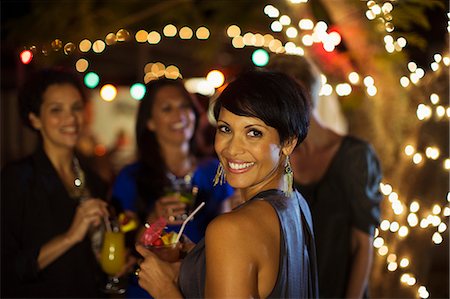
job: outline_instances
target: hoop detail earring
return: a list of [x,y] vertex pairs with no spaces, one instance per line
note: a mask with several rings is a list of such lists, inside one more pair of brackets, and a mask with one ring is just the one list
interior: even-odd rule
[[219,162],[219,165],[217,169],[216,174],[214,178],[214,186],[218,185],[216,184],[222,185],[225,181],[225,174],[224,169],[221,162]]
[[293,173],[289,158],[289,156],[286,157],[285,168],[285,175],[286,175],[284,183],[284,189],[283,191],[287,197],[291,196],[293,191]]

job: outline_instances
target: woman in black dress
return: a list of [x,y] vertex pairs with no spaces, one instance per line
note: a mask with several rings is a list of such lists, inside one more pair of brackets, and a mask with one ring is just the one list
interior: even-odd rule
[[292,173],[289,162],[289,156],[297,145],[305,138],[309,123],[309,110],[307,95],[294,80],[284,74],[265,72],[248,72],[228,85],[219,97],[214,107],[214,113],[217,120],[217,131],[215,141],[215,149],[221,163],[215,180],[219,183],[224,179],[241,193],[243,203],[230,212],[217,217],[208,226],[205,238],[196,245],[183,260],[180,268],[179,263],[172,264],[161,261],[154,254],[139,245],[138,250],[145,258],[138,273],[140,284],[156,298],[206,298],[316,298],[317,293],[315,252],[310,213],[307,204],[301,195],[292,188]]
[[30,77],[21,90],[19,100],[21,116],[24,123],[40,135],[40,144],[31,156],[5,166],[1,173],[2,210],[1,255],[2,297],[98,297],[101,272],[95,257],[88,232],[90,228],[98,226],[104,217],[108,217],[107,204],[100,197],[105,198],[106,189],[100,180],[78,161],[74,151],[83,123],[86,98],[83,93],[83,86],[73,74],[57,69],[51,69],[38,72]]
[[368,142],[351,135],[341,135],[324,125],[315,109],[319,101],[321,82],[320,72],[314,64],[304,56],[290,55],[275,55],[268,65],[269,70],[279,71],[290,75],[306,88],[310,94],[312,108],[309,132],[302,145],[292,153],[292,166],[295,173],[294,184],[304,197],[310,206],[314,224],[318,266],[319,294],[320,298],[367,298],[373,255],[373,237],[380,220],[380,204],[382,197],[379,187],[382,176],[379,160],[373,148]]

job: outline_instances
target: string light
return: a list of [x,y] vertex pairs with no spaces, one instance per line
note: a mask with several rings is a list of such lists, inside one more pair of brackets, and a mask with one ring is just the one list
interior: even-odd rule
[[186,27],[182,27],[179,31],[179,34],[180,38],[185,40],[190,39],[193,37],[193,31],[190,27],[184,26]]
[[148,32],[145,30],[139,30],[135,35],[135,37],[136,41],[140,43],[144,43],[147,42],[148,36]]
[[28,64],[32,61],[33,57],[33,53],[29,50],[23,50],[20,54],[20,58],[22,63],[24,64]]
[[177,33],[177,28],[172,24],[167,24],[163,29],[163,34],[167,37],[174,37]]

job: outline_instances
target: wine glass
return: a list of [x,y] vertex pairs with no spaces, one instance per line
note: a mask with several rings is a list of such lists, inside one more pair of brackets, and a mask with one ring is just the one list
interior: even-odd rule
[[124,233],[120,231],[118,227],[106,231],[104,235],[103,244],[101,251],[100,259],[100,263],[104,272],[108,275],[108,279],[106,284],[103,289],[104,292],[108,294],[123,294],[125,290],[120,284],[119,277],[117,277],[117,273],[121,271],[124,266],[125,262],[125,238]]

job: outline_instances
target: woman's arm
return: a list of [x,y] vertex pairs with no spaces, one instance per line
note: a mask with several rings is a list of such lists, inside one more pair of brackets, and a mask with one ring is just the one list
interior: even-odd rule
[[352,262],[351,266],[350,275],[347,287],[346,298],[362,298],[365,289],[367,285],[370,273],[372,262],[373,247],[372,246],[372,236],[362,231],[352,227],[352,234],[351,232],[352,242],[352,254],[351,258]]
[[98,199],[90,199],[81,203],[78,207],[70,228],[65,234],[57,236],[42,246],[37,259],[39,271],[43,269],[57,259],[77,243],[83,240],[91,225],[96,226],[100,225],[104,217],[108,216],[107,203]]
[[254,257],[252,248],[259,245],[253,243],[253,236],[245,234],[246,230],[241,226],[242,222],[236,219],[235,215],[225,214],[212,221],[207,229],[205,242],[206,254],[206,271],[205,294],[205,298],[240,298],[259,297],[258,292],[258,267]]

